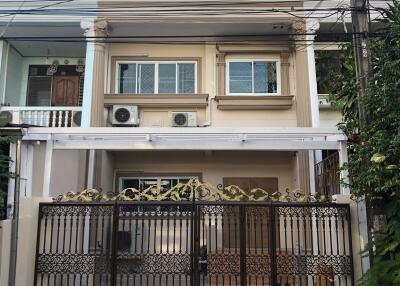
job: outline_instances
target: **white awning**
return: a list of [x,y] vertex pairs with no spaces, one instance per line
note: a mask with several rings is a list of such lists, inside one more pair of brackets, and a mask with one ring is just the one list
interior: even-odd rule
[[277,151],[288,150],[340,150],[340,144],[347,140],[346,136],[339,130],[332,128],[227,128],[200,127],[196,128],[163,128],[107,127],[105,128],[28,128],[23,138],[24,141],[53,141],[53,149],[90,149],[113,150],[272,150]]

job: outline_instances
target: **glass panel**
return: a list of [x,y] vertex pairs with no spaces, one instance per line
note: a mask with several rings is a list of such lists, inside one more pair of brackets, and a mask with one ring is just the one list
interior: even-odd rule
[[28,92],[27,105],[30,106],[48,106],[50,105],[51,97],[51,93],[52,77],[48,76],[44,77],[31,77],[29,78],[28,87]]
[[139,93],[154,93],[154,87],[155,69],[155,65],[153,64],[139,64],[139,73],[140,77],[139,82]]
[[136,64],[120,64],[119,67],[120,74],[119,75],[119,93],[136,93]]
[[229,65],[229,93],[252,93],[252,62],[230,62]]
[[254,93],[267,93],[267,67],[268,63],[266,62],[255,62],[253,63],[254,77]]
[[189,64],[178,64],[178,74],[179,72],[178,79],[178,93],[194,93],[195,91],[195,64]]
[[128,188],[134,188],[139,190],[139,179],[123,179],[122,182],[121,191]]
[[267,88],[268,93],[277,93],[277,66],[276,68],[277,63],[275,62],[268,62],[267,65],[268,72],[267,76],[268,86],[268,90]]
[[158,88],[158,92],[161,93],[176,93],[176,64],[159,64],[159,71]]

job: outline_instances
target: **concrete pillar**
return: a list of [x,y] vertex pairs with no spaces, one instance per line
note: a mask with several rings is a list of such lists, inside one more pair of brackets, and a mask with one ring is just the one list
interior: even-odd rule
[[370,268],[369,257],[361,253],[365,250],[368,242],[368,234],[367,223],[366,208],[365,201],[353,201],[350,197],[350,195],[335,195],[334,200],[338,203],[344,203],[350,205],[350,211],[351,229],[352,233],[351,237],[352,243],[352,251],[353,259],[354,275],[355,281],[358,281],[368,270]]
[[106,44],[101,42],[101,40],[97,37],[106,37],[108,33],[108,26],[106,21],[97,19],[83,19],[80,26],[85,30],[84,34],[88,39],[86,49],[86,57],[84,83],[82,111],[82,120],[81,127],[100,127],[104,125],[104,89],[105,61],[105,54]]
[[[319,110],[318,91],[317,86],[317,82],[315,62],[315,56],[314,43],[315,35],[306,35],[306,48],[308,67],[309,92],[311,115],[311,123],[312,127],[320,127]],[[318,20],[312,19],[306,21],[306,30],[308,34],[314,33],[318,30],[320,25]]]
[[29,198],[21,198],[20,205],[18,235],[18,258],[17,256],[15,286],[34,285],[34,273],[36,250],[36,243],[38,224],[39,202],[52,202],[51,198],[35,197]]
[[[300,127],[319,127],[319,117],[318,100],[316,83],[314,49],[313,45],[314,35],[308,35],[315,32],[319,27],[319,23],[315,21],[295,21],[292,26],[292,32],[299,35],[294,36],[295,42],[292,51],[295,55],[296,92],[296,103],[297,125]],[[312,187],[315,183],[312,178],[314,177],[310,172],[314,167],[315,161],[320,159],[321,155],[315,154],[311,157],[308,151],[300,151],[298,154],[300,189],[307,191],[312,191]]]
[[225,70],[226,63],[225,60],[225,53],[218,53],[217,56],[217,66],[216,70],[217,90],[217,96],[225,95]]
[[5,102],[5,97],[6,77],[7,67],[8,55],[9,45],[7,42],[3,41],[0,40],[0,104],[4,104]]
[[49,197],[50,195],[50,186],[52,174],[52,170],[53,152],[54,152],[53,147],[53,142],[52,138],[49,138],[46,142],[45,164],[44,168],[43,187],[42,196],[45,197]]

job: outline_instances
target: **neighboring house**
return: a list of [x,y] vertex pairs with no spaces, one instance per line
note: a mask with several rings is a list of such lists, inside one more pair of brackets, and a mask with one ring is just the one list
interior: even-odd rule
[[[85,262],[71,259],[71,246],[77,247],[78,241],[90,240],[90,231],[78,233],[91,220],[62,218],[63,230],[71,223],[69,250],[64,250],[42,265],[41,255],[35,257],[38,203],[71,191],[76,192],[93,188],[116,193],[132,187],[142,192],[152,185],[170,189],[193,178],[218,186],[238,186],[249,194],[255,187],[265,190],[270,194],[298,189],[308,194],[336,195],[338,200],[349,203],[349,189],[339,185],[339,166],[347,161],[346,138],[335,126],[340,118],[318,95],[327,91],[317,89],[313,32],[328,32],[330,27],[315,20],[303,21],[286,13],[268,13],[276,4],[255,2],[250,5],[217,1],[188,1],[187,7],[165,1],[101,1],[76,4],[72,1],[63,5],[75,13],[54,9],[51,16],[38,4],[27,3],[20,9],[33,12],[17,15],[8,26],[9,16],[0,21],[6,39],[0,42],[0,112],[11,113],[11,126],[23,126],[21,150],[21,201],[16,285],[32,285],[33,281],[55,285],[72,282],[77,285],[104,285],[101,277],[83,283],[79,266],[64,273],[62,267],[49,276],[45,276],[52,263],[90,264],[90,256],[84,256]],[[270,273],[267,279],[287,285],[349,285],[366,270],[358,254],[365,230],[352,202],[351,215],[334,215],[319,222],[313,215],[318,206],[308,207],[310,211],[301,221],[296,215],[283,215],[278,235],[290,233],[291,245],[285,240],[279,251],[292,254],[286,266],[280,263],[279,255],[271,254],[271,261],[290,272]],[[58,243],[53,241],[53,223],[58,224],[54,214],[49,220],[50,234],[46,232],[47,220],[40,224],[38,251],[43,243]],[[233,268],[218,278],[207,280],[211,285],[240,285],[228,280],[243,273],[234,273]],[[218,232],[218,223],[227,223],[224,219],[215,217],[207,227],[227,243],[231,230]],[[1,285],[7,281],[9,253],[1,257]],[[257,235],[257,226],[254,222],[254,243],[250,248],[262,251],[263,234]],[[302,0],[278,3],[281,9],[302,9]],[[251,285],[269,285],[265,276],[254,274],[248,280]],[[6,251],[10,225],[5,222],[2,231],[2,251]],[[9,203],[13,203],[15,182],[11,179],[9,187]],[[338,270],[326,261],[327,252],[334,256]],[[85,252],[101,244],[93,236]],[[117,283],[140,283],[128,275]],[[208,250],[210,271],[210,261],[218,261],[219,256]],[[152,226],[141,217],[141,221],[149,230],[158,228],[157,222]],[[264,264],[254,259],[254,264],[269,268],[269,260]],[[180,8],[182,12],[175,15],[167,10]],[[156,238],[148,238],[154,245],[153,251],[157,251]],[[175,283],[174,278],[157,285]],[[188,270],[180,270],[173,274],[178,276]],[[346,173],[341,171],[341,179],[347,180]],[[262,221],[259,227],[272,227]],[[239,243],[235,240],[233,248],[239,249]],[[10,154],[15,158],[14,143]],[[349,234],[350,221],[354,238]],[[303,262],[297,260],[304,251]],[[195,283],[204,283],[204,277]]]

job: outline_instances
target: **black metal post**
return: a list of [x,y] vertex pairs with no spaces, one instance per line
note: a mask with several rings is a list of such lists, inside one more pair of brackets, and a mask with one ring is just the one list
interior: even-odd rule
[[117,201],[115,201],[114,205],[113,216],[112,235],[112,243],[110,257],[110,268],[111,274],[110,272],[111,283],[110,281],[111,286],[116,286],[117,284],[117,271],[118,267],[117,263],[118,247],[118,239],[119,217],[119,205]]
[[240,285],[242,286],[246,286],[247,282],[246,267],[246,212],[245,207],[244,205],[240,205],[239,209],[239,213],[240,227],[239,225],[240,233]]
[[276,286],[277,284],[277,275],[276,254],[276,235],[277,231],[279,231],[276,227],[275,207],[271,202],[270,211],[270,224],[271,228],[270,231],[270,243],[271,263],[271,284],[272,286]]
[[[346,208],[346,215],[348,227],[348,232],[349,246],[350,263],[351,271],[351,285],[355,285],[354,271],[353,258],[352,236],[351,223],[351,218],[350,205],[347,205]],[[344,254],[345,256],[345,253]]]
[[42,211],[42,207],[41,203],[39,203],[38,218],[37,234],[36,247],[35,263],[35,267],[34,286],[36,286],[38,277],[36,276],[38,275],[36,269],[37,271],[38,258],[39,252],[39,248],[41,233],[41,225]]

